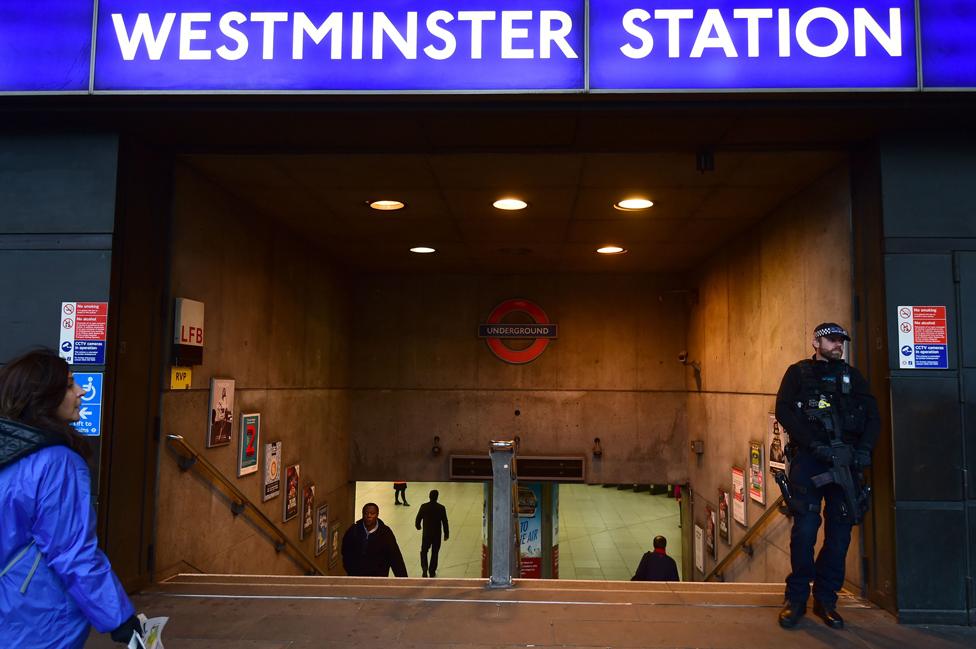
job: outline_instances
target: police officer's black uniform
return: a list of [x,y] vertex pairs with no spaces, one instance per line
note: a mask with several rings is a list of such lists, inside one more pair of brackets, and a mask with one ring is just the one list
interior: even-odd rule
[[[790,457],[789,480],[793,498],[793,525],[791,535],[791,573],[786,580],[786,606],[780,614],[780,625],[792,627],[805,611],[812,580],[815,603],[814,612],[833,628],[843,627],[843,621],[836,612],[837,591],[843,586],[846,555],[853,525],[843,489],[837,484],[815,485],[812,479],[831,469],[830,452],[831,432],[803,411],[815,408],[837,408],[841,424],[843,441],[854,446],[855,464],[862,468],[870,465],[870,454],[880,431],[880,421],[876,402],[861,372],[841,360],[823,361],[814,356],[789,367],[782,380],[776,399],[776,417],[791,436],[788,451]],[[815,330],[814,337],[837,336],[850,340],[846,330],[833,323],[824,323]],[[824,541],[819,554],[814,562],[814,548],[821,521],[821,502],[825,524]]]

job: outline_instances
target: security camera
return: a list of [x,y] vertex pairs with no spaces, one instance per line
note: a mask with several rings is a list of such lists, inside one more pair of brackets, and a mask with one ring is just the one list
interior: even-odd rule
[[688,352],[686,351],[682,351],[678,353],[678,362],[683,364],[687,364],[688,360]]

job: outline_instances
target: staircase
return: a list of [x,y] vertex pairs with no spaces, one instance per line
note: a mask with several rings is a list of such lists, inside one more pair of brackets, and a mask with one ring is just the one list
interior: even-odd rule
[[[517,580],[508,590],[488,590],[483,579],[384,579],[372,578],[185,574],[173,577],[134,598],[138,609],[152,616],[170,616],[164,640],[170,649],[205,647],[214,649],[335,648],[358,647],[464,649],[587,647],[691,647],[737,649],[852,647],[864,648],[917,647],[953,649],[976,646],[976,630],[963,627],[910,627],[898,624],[890,614],[845,592],[837,607],[848,623],[845,631],[832,631],[810,614],[791,632],[779,628],[775,619],[783,597],[781,584],[604,582],[565,580]],[[87,647],[115,647],[106,637],[93,635]]]

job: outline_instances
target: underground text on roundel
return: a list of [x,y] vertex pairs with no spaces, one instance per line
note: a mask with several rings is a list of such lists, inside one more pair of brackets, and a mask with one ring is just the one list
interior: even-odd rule
[[[190,0],[100,1],[95,89],[114,90],[441,90],[583,89],[586,5],[579,0],[494,0],[458,5],[429,1],[324,2],[311,0],[248,0],[209,3]],[[914,87],[916,82],[913,4],[907,0],[876,0],[854,4],[832,0],[833,7],[814,2],[744,3],[740,0],[664,0],[652,4],[623,0],[595,0],[589,3],[589,64],[593,89],[657,89]]]

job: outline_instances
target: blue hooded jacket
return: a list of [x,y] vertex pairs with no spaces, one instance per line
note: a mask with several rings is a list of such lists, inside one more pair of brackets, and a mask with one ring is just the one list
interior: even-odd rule
[[93,625],[99,632],[110,632],[134,615],[134,608],[104,554],[97,546],[95,515],[92,505],[89,470],[83,458],[44,431],[0,418],[0,572],[6,571],[0,579],[0,648],[46,649],[82,648]]

